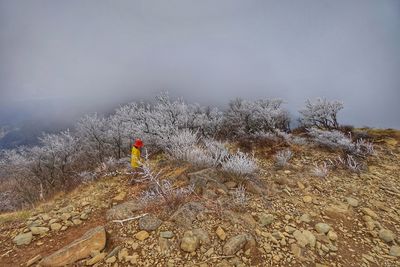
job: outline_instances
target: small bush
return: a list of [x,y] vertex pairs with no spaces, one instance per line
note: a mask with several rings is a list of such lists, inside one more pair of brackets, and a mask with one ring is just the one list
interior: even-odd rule
[[361,171],[365,169],[365,165],[355,157],[347,154],[345,157],[338,156],[335,160],[331,161],[331,164],[336,167],[346,169],[356,173],[360,173]]
[[248,200],[247,198],[246,191],[245,187],[243,185],[239,185],[233,192],[233,201],[237,208],[241,209],[245,208],[246,205]]
[[247,176],[253,174],[257,171],[257,165],[254,158],[247,155],[239,151],[235,154],[234,155],[230,155],[226,161],[222,163],[222,169],[227,172],[236,175],[243,176]]
[[170,181],[162,178],[160,172],[157,173],[153,171],[149,163],[147,152],[145,155],[145,160],[142,162],[141,171],[139,171],[141,178],[135,181],[138,182],[147,183],[150,189],[145,191],[140,195],[139,200],[144,206],[155,205],[153,204],[165,205],[172,209],[183,201],[183,199],[193,193],[194,187],[190,186],[181,188],[174,188]]
[[326,162],[323,162],[322,165],[319,165],[315,163],[314,166],[313,171],[312,169],[312,174],[317,177],[324,178],[328,175],[329,172],[328,167]]
[[274,156],[275,160],[277,166],[281,168],[286,166],[291,158],[292,158],[292,152],[288,149],[280,151]]
[[335,130],[331,131],[327,131],[313,128],[307,130],[309,134],[313,139],[313,141],[320,145],[327,147],[331,149],[341,149],[347,153],[355,155],[360,157],[364,157],[375,154],[374,148],[372,143],[368,142],[363,139],[359,139],[354,143],[352,139],[341,132]]

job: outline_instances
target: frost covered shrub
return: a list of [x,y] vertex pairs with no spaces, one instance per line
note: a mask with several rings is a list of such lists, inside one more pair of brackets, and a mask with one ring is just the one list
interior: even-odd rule
[[248,135],[260,132],[273,132],[278,129],[284,131],[289,129],[289,124],[290,120],[288,112],[282,108],[283,101],[279,99],[268,99],[252,101],[249,101],[241,99],[235,99],[229,103],[229,106],[225,113],[224,124],[224,130],[230,135]]
[[223,143],[217,141],[209,138],[202,140],[201,141],[197,134],[190,130],[182,130],[175,135],[171,136],[169,141],[166,145],[164,150],[166,151],[171,158],[184,161],[189,162],[197,166],[206,167],[216,167],[220,165],[222,161],[226,159],[229,154]]
[[320,145],[325,146],[331,149],[340,149],[348,153],[362,157],[364,157],[375,154],[373,144],[362,139],[360,139],[355,142],[349,137],[343,133],[335,130],[329,131],[322,130],[314,128],[310,128],[312,129],[308,129],[308,133],[313,139],[313,141]]
[[324,163],[323,161],[322,165],[319,165],[315,163],[314,166],[313,171],[312,169],[312,174],[317,177],[325,178],[328,174],[329,172],[328,167],[325,161]]
[[364,140],[365,139],[358,139],[354,145],[354,153],[360,156],[376,155],[375,154],[375,152],[374,147],[372,143]]
[[210,162],[210,166],[216,167],[218,166],[228,158],[229,154],[228,150],[226,148],[224,143],[208,138],[204,140],[203,141],[203,147],[206,152],[206,153],[210,159],[212,159]]
[[349,170],[353,172],[359,173],[360,172],[365,168],[364,164],[360,161],[357,160],[354,156],[350,155],[347,155],[343,158],[339,156],[333,163],[334,165],[338,167],[342,167]]
[[251,157],[239,151],[235,154],[231,155],[227,158],[227,160],[222,163],[222,169],[227,172],[230,173],[241,176],[247,176],[253,174],[257,171],[257,165],[253,157]]
[[246,206],[248,199],[247,200],[246,190],[244,186],[243,185],[239,185],[233,192],[232,194],[233,196],[233,201],[236,206],[240,208],[244,208]]
[[352,139],[348,137],[343,133],[339,131],[334,130],[330,131],[322,130],[315,128],[310,128],[312,129],[308,129],[308,133],[313,139],[313,141],[320,145],[325,146],[332,149],[342,149],[346,151],[350,151],[353,150],[354,146]]
[[161,177],[161,172],[154,172],[151,167],[148,160],[148,156],[146,153],[145,159],[142,164],[142,169],[140,173],[141,178],[135,181],[138,182],[146,183],[149,185],[149,189],[143,192],[139,197],[139,202],[145,206],[156,204],[166,205],[171,209],[180,203],[188,196],[193,193],[195,187],[189,186],[180,188],[176,188],[172,185],[170,181]]
[[291,159],[293,154],[292,153],[289,149],[286,150],[278,151],[276,155],[274,156],[275,160],[277,166],[283,168],[281,167],[285,167],[288,163],[290,159]]
[[302,116],[300,119],[301,124],[306,127],[316,127],[320,129],[338,129],[339,125],[337,119],[337,113],[343,109],[343,103],[339,101],[329,101],[324,98],[318,98],[313,102],[307,99],[305,108],[299,111]]

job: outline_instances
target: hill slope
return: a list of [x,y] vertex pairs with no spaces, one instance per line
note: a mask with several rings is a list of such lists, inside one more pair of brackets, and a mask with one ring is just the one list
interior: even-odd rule
[[[154,160],[154,165],[178,187],[194,181],[203,182],[192,195],[173,208],[151,206],[141,207],[136,200],[146,184],[130,184],[131,175],[122,170],[92,183],[81,186],[71,193],[59,196],[28,211],[1,215],[0,238],[0,266],[24,265],[32,259],[33,264],[60,249],[71,250],[67,245],[78,239],[90,229],[101,231],[97,226],[105,226],[107,243],[96,252],[89,250],[101,241],[91,239],[85,247],[89,256],[74,263],[74,267],[92,263],[98,266],[324,266],[399,266],[400,254],[400,186],[399,182],[400,160],[399,133],[391,133],[390,137],[383,135],[376,143],[377,155],[368,161],[368,170],[359,174],[351,173],[345,170],[332,170],[326,178],[311,176],[311,170],[314,162],[336,157],[336,153],[313,147],[292,145],[294,156],[289,165],[283,169],[276,169],[270,155],[275,148],[267,146],[249,148],[255,151],[260,166],[259,183],[245,183],[247,199],[243,205],[234,203],[238,182],[231,177],[212,169],[198,170],[187,164],[170,162],[162,159]],[[122,223],[114,221],[135,218]],[[16,237],[18,241],[27,244],[15,245]]]

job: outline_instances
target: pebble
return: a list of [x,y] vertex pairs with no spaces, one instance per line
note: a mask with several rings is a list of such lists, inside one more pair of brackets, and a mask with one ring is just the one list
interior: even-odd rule
[[393,246],[390,248],[389,255],[396,257],[400,257],[400,246]]
[[226,239],[226,234],[224,230],[219,226],[218,226],[216,230],[216,233],[219,239],[224,240]]
[[314,199],[310,196],[308,195],[303,197],[303,202],[307,203],[311,203],[313,200]]
[[149,237],[149,233],[147,231],[143,230],[135,234],[135,238],[141,241],[145,240],[146,239]]
[[391,231],[387,229],[381,229],[378,234],[381,239],[388,243],[393,241],[395,238],[395,237],[392,231]]

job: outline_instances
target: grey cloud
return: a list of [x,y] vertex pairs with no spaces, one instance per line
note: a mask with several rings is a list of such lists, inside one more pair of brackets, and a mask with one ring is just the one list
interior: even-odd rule
[[185,99],[206,104],[224,105],[230,99],[238,96],[252,99],[264,97],[279,97],[287,100],[287,106],[295,115],[306,99],[321,96],[345,101],[345,107],[340,120],[350,124],[400,128],[400,87],[400,50],[400,2],[396,0],[362,0],[338,1],[316,0],[292,1],[177,1],[70,1],[24,1],[0,0],[0,106],[5,107],[12,106],[16,109],[41,103],[53,103],[48,107],[66,116],[70,113],[100,109],[138,98],[150,98],[163,89],[174,95],[182,95]]

